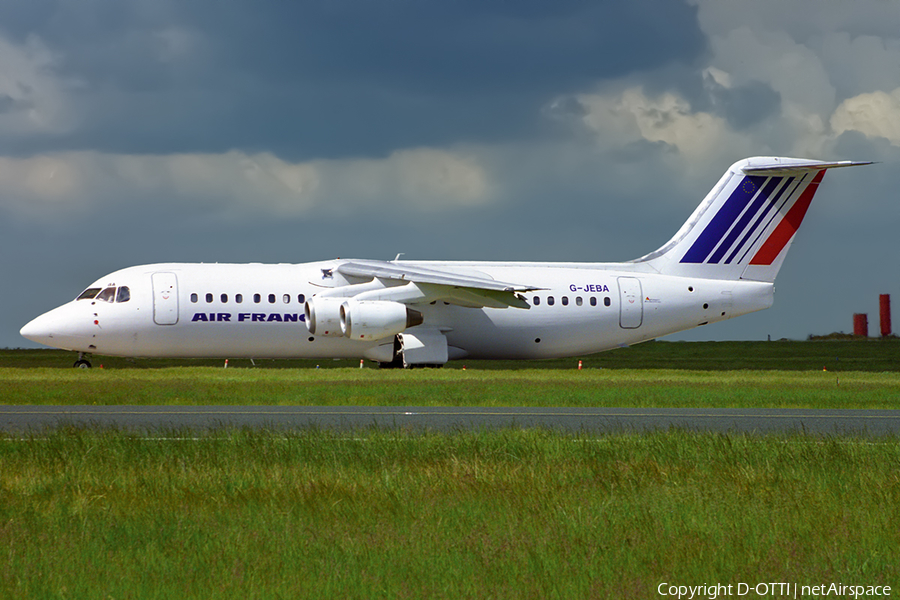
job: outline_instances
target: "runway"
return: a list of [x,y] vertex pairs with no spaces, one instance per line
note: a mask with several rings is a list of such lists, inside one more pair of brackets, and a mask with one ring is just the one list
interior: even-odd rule
[[352,407],[250,406],[0,406],[0,431],[11,433],[37,432],[62,427],[110,428],[140,432],[156,432],[168,430],[207,430],[233,428],[269,428],[279,430],[300,430],[314,428],[344,431],[357,431],[370,429],[451,432],[509,428],[540,428],[568,433],[597,434],[624,432],[643,432],[675,428],[693,431],[746,433],[751,434],[804,433],[820,435],[849,435],[884,436],[900,434],[900,410],[722,409],[551,408],[413,407]]

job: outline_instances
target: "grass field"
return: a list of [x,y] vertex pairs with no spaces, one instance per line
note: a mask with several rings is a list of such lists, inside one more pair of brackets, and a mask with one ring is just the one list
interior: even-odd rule
[[[539,430],[466,432],[450,434],[361,431],[351,435],[327,431],[167,431],[150,440],[128,432],[64,429],[18,438],[0,433],[0,598],[654,598],[659,584],[684,585],[790,582],[803,586],[832,583],[900,586],[900,439],[696,434],[677,430],[639,435],[621,434],[581,438]],[[358,361],[258,361],[255,369],[246,361],[160,361],[95,358],[92,371],[71,369],[72,354],[52,351],[0,351],[0,402],[8,404],[256,404],[369,405],[900,408],[898,342],[653,343],[584,358],[579,372],[576,359],[522,363],[471,361],[436,370],[388,371],[358,368]]]
[[321,431],[283,436],[262,432],[224,432],[194,439],[148,440],[122,434],[69,431],[29,440],[0,440],[0,598],[653,598],[660,583],[687,585],[748,582],[843,583],[896,586],[900,577],[900,444],[897,440],[809,439],[663,433],[582,439],[536,431],[411,436],[370,432],[349,438]]
[[352,368],[322,370],[209,368],[205,367],[172,367],[146,370],[0,369],[3,404],[17,405],[219,405],[390,406],[570,406],[683,408],[687,407],[770,408],[900,409],[900,373],[769,371],[694,371],[657,369],[551,370],[443,370],[386,371]]
[[[260,361],[234,360],[226,370],[223,361],[121,359],[96,356],[94,370],[71,369],[72,353],[36,350],[0,352],[0,402],[19,405],[63,404],[256,405],[471,406],[731,407],[900,409],[900,342],[889,340],[866,342],[670,343],[656,342],[587,357],[549,361],[471,361],[452,363],[443,369],[399,370],[359,369],[359,361]],[[580,359],[584,369],[576,370]]]
[[[598,354],[572,358],[534,361],[455,361],[447,364],[444,369],[507,370],[531,370],[573,369],[581,359],[585,369],[672,369],[695,370],[774,370],[807,371],[827,369],[833,371],[900,372],[900,338],[880,339],[862,340],[749,342],[649,342]],[[0,367],[27,368],[70,368],[76,357],[75,353],[55,350],[0,350]],[[93,357],[94,366],[117,369],[151,369],[165,367],[207,366],[223,367],[223,360],[145,359],[127,359],[112,357]],[[359,360],[256,360],[256,367],[270,369],[357,368]],[[233,359],[229,361],[230,368],[251,368],[251,361]],[[374,363],[366,363],[366,368],[374,368]]]

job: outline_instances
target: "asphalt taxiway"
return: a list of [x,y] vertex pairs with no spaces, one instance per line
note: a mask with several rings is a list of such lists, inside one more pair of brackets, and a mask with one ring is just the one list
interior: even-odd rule
[[680,429],[692,431],[748,433],[752,434],[801,433],[824,435],[854,435],[887,436],[900,434],[900,410],[728,409],[581,408],[391,407],[205,406],[12,406],[0,406],[0,430],[9,433],[33,432],[62,427],[114,428],[120,430],[147,432],[170,430],[202,430],[236,428],[266,428],[280,430],[325,429],[346,431],[371,429],[451,432],[509,428],[540,428],[562,432],[595,434]]

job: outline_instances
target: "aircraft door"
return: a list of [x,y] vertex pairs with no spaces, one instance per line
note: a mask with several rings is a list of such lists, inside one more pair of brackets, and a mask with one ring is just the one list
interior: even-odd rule
[[619,277],[618,282],[620,294],[620,327],[626,329],[635,329],[640,327],[642,323],[643,309],[642,287],[639,279],[631,277]]
[[178,301],[177,278],[174,273],[162,272],[152,273],[153,301],[153,310],[154,322],[159,325],[175,325],[178,321]]

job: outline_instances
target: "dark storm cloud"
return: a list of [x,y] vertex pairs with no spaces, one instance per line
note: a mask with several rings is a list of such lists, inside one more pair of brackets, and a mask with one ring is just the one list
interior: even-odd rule
[[21,110],[25,110],[30,107],[30,104],[21,100],[12,98],[11,96],[4,94],[0,96],[0,114]]
[[736,130],[740,131],[757,124],[768,116],[780,114],[781,110],[781,95],[763,82],[753,81],[745,85],[726,88],[714,83],[714,87],[710,93],[713,107],[715,111],[725,117],[731,126]]
[[[642,0],[633,2],[385,1],[360,0],[277,3],[239,2],[128,2],[100,0],[86,7],[80,3],[38,2],[33,6],[0,8],[2,33],[18,41],[35,34],[60,58],[60,71],[82,83],[72,97],[82,115],[81,126],[53,140],[53,148],[89,148],[118,152],[216,151],[265,147],[291,159],[354,154],[384,154],[397,147],[519,139],[539,132],[535,112],[556,94],[577,91],[591,82],[678,61],[689,61],[704,49],[693,6],[666,0]],[[24,140],[23,152],[40,151],[44,140]]]
[[[624,3],[551,2],[377,2],[295,3],[277,11],[255,10],[222,13],[215,27],[221,51],[228,61],[244,70],[272,78],[293,77],[320,82],[349,79],[400,90],[428,93],[468,93],[479,90],[510,92],[557,91],[671,60],[689,57],[699,49],[694,10],[674,2],[645,1]],[[203,30],[208,12],[196,13],[192,24]]]
[[782,107],[782,96],[768,84],[760,81],[752,80],[744,84],[727,87],[719,83],[709,72],[697,71],[696,66],[676,64],[652,73],[643,86],[650,95],[657,95],[677,90],[690,104],[693,111],[710,113],[724,118],[734,130],[743,131],[759,123],[768,117],[780,115]]

